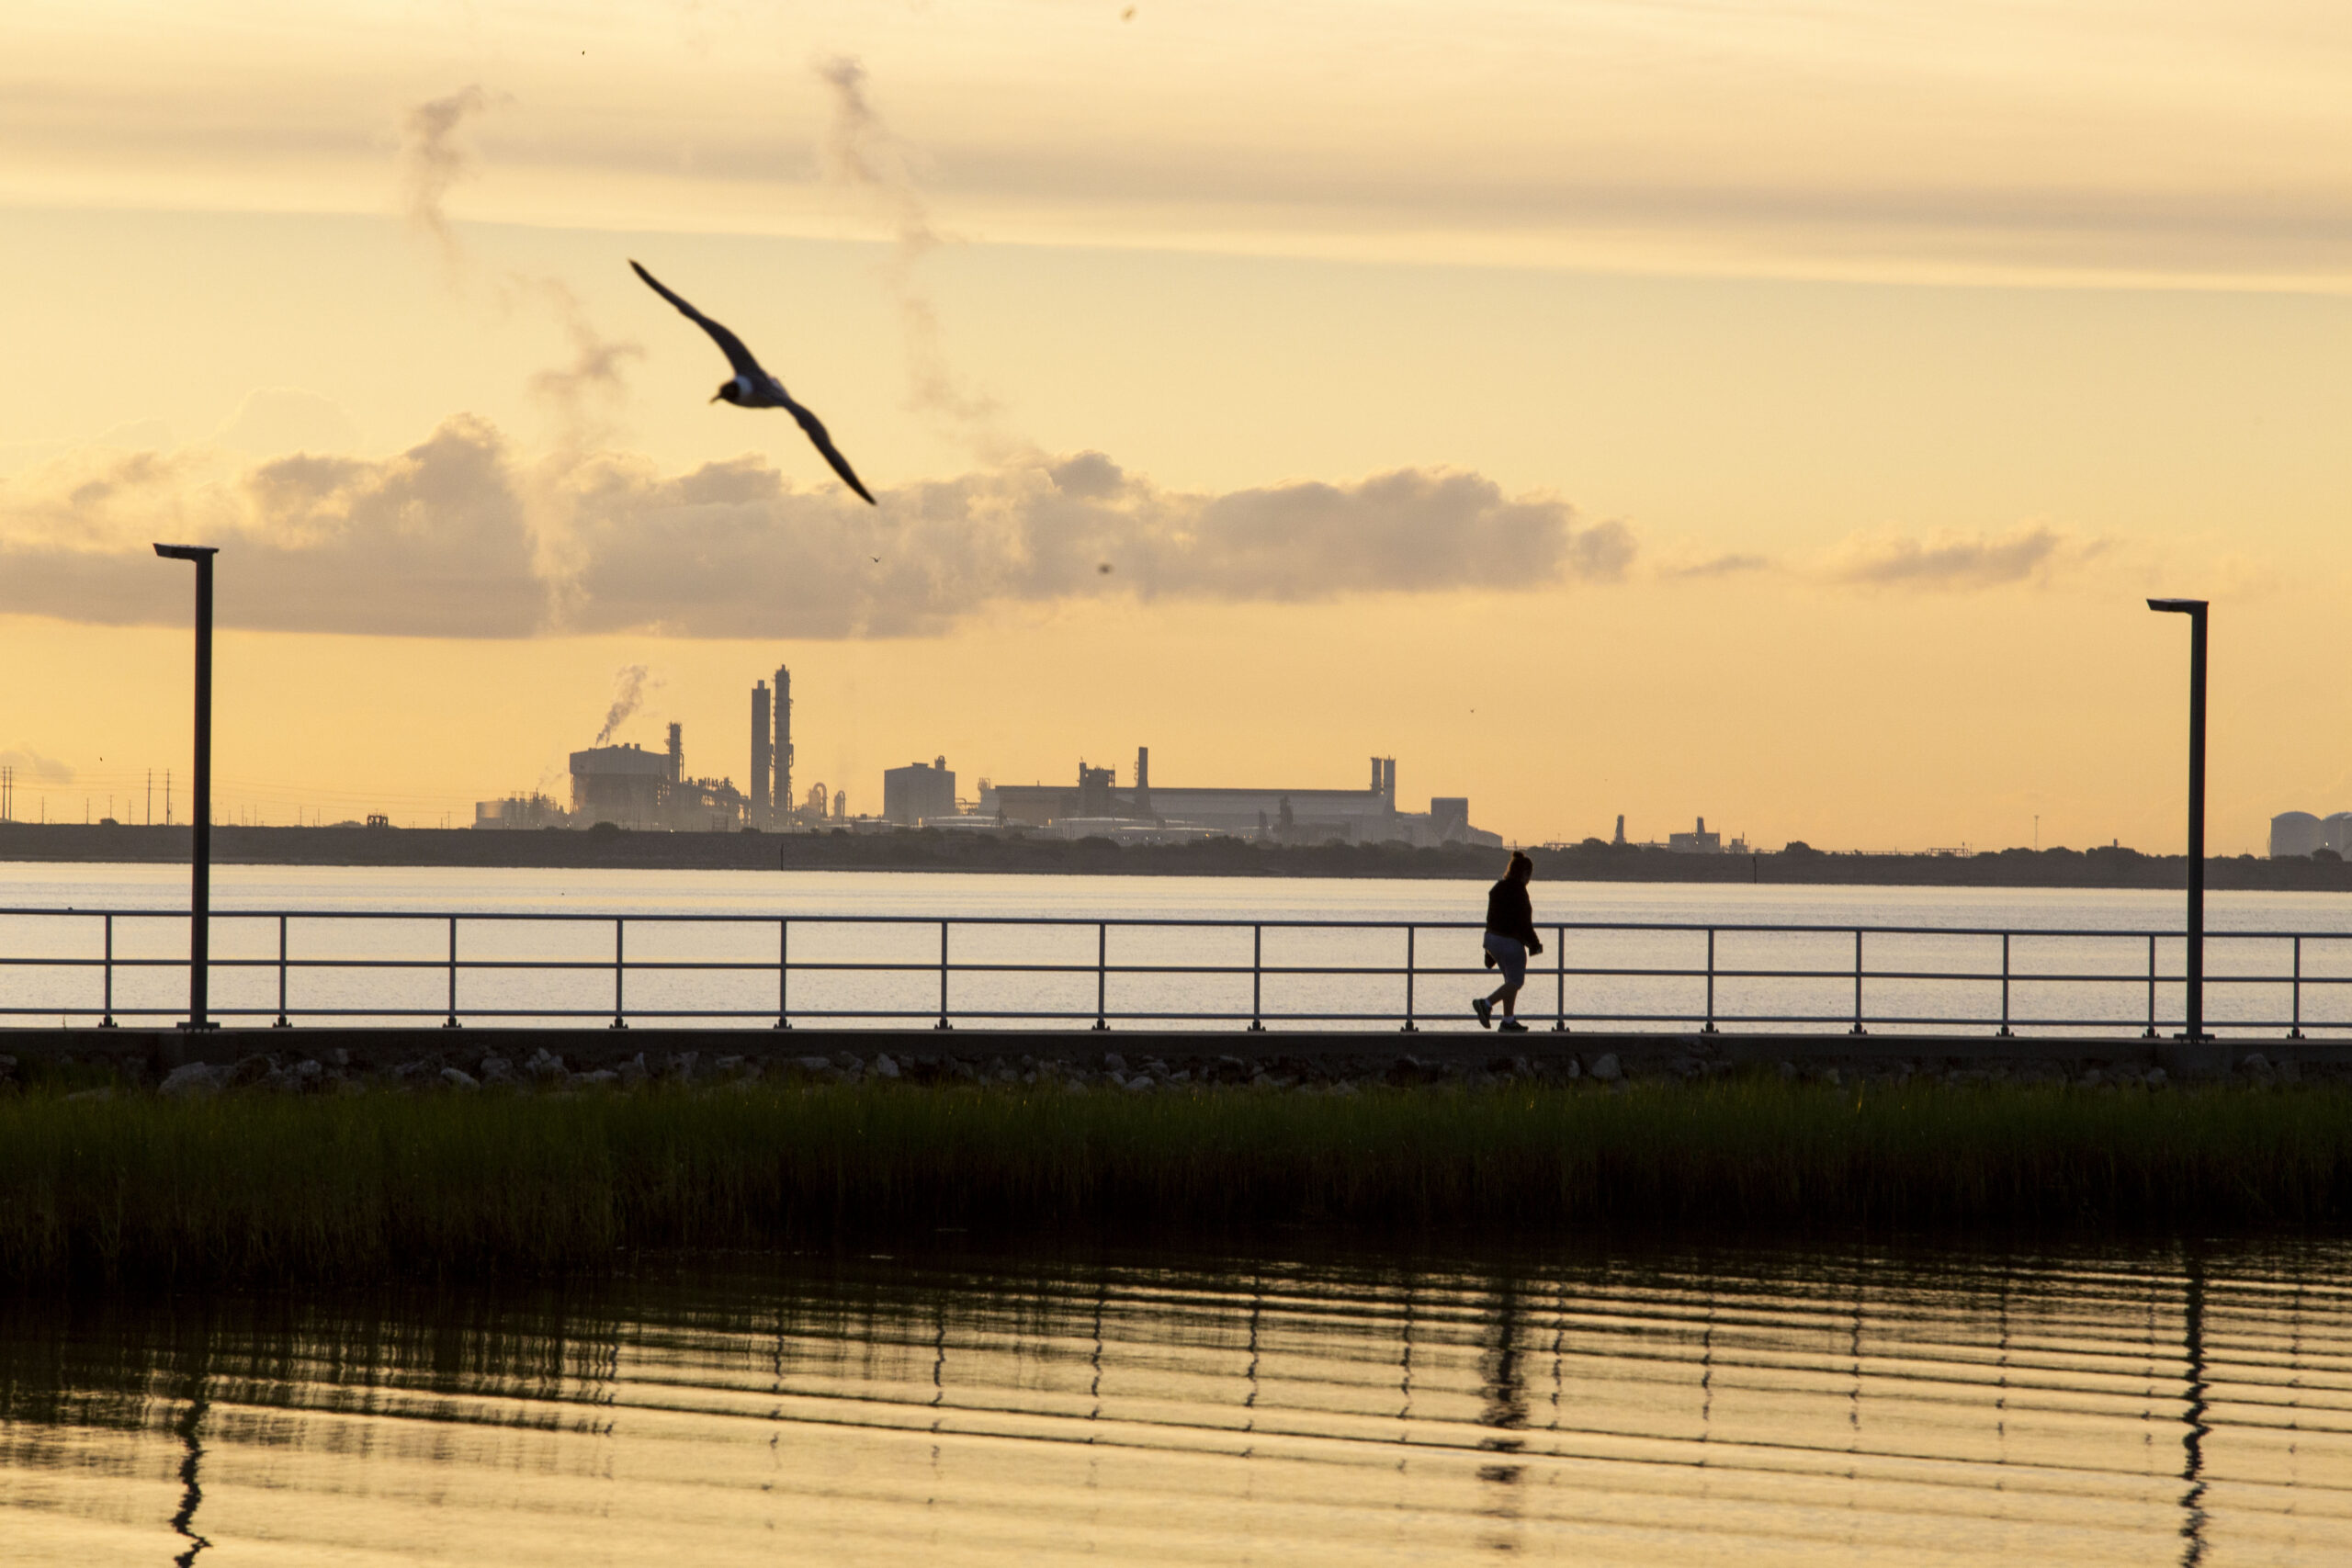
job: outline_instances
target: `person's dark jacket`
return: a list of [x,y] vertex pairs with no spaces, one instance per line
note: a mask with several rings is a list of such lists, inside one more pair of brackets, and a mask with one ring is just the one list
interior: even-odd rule
[[1531,898],[1524,884],[1514,878],[1507,876],[1495,884],[1489,892],[1486,921],[1487,931],[1510,937],[1524,944],[1531,954],[1543,953],[1543,946],[1533,926]]

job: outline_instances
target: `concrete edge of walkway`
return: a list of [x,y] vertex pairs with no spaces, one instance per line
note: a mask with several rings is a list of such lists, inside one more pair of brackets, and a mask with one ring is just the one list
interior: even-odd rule
[[2228,1037],[2192,1043],[2177,1037],[1955,1035],[1886,1032],[1855,1034],[1557,1031],[1533,1023],[1524,1034],[1475,1031],[852,1029],[425,1027],[243,1027],[198,1032],[145,1027],[0,1028],[0,1056],[164,1070],[190,1062],[226,1064],[262,1055],[379,1068],[434,1056],[456,1065],[495,1054],[519,1061],[544,1048],[577,1068],[616,1066],[642,1055],[653,1066],[689,1052],[770,1064],[813,1056],[865,1058],[884,1052],[901,1061],[1047,1058],[1100,1067],[1106,1054],[1174,1063],[1232,1060],[1244,1066],[1331,1061],[1488,1065],[1514,1060],[1559,1066],[1575,1057],[1588,1069],[1602,1055],[1615,1055],[1627,1072],[1694,1072],[1747,1065],[1928,1070],[1997,1066],[2163,1067],[2172,1077],[2208,1077],[2228,1075],[2257,1053],[2274,1066],[2352,1067],[2352,1038]]

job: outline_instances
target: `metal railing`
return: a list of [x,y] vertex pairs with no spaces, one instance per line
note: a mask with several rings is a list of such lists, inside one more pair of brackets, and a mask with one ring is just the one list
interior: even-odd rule
[[[570,914],[290,910],[213,912],[212,973],[274,982],[275,997],[216,997],[213,1015],[293,1026],[296,1021],[577,1021],[795,1024],[1113,1024],[1384,1025],[1410,1032],[1431,1021],[1468,1026],[1467,995],[1428,1008],[1428,981],[1496,977],[1479,965],[1428,963],[1430,932],[1476,952],[1477,921]],[[1551,962],[1532,964],[1520,999],[1522,1021],[1562,1032],[1579,1026],[1720,1030],[2139,1031],[2154,1037],[2182,1021],[2159,993],[2181,986],[2180,934],[2143,931],[1565,921],[1544,923]],[[119,931],[187,926],[186,911],[0,908],[0,932],[29,920],[55,951],[0,953],[0,1017],[119,1021],[185,1017],[184,990],[124,1000],[118,983],[189,967],[186,954],[121,952]],[[2300,1037],[2313,1030],[2351,1031],[2352,932],[2209,931],[2206,1015],[2211,1027]],[[631,956],[630,936],[724,930],[741,950],[747,931],[774,955]],[[364,921],[442,936],[429,955],[336,953],[324,938]],[[980,953],[1015,931],[1092,933],[1091,955],[1052,961]],[[1394,961],[1269,962],[1269,933],[1283,941],[1340,939],[1392,952]],[[502,954],[517,931],[548,930],[609,942],[609,953]],[[1231,954],[1161,963],[1114,953],[1114,938],[1131,949],[1156,936],[1232,945]],[[849,938],[863,955],[910,931],[923,943],[919,956],[808,955],[810,937]],[[1838,956],[1837,963],[1726,963],[1719,947],[1733,945]],[[28,976],[88,973],[93,983],[80,997],[31,1000]],[[972,997],[975,983],[991,976],[1062,987],[1057,996]],[[1569,963],[1572,942],[1636,947],[1649,962]],[[1943,966],[1871,961],[1908,943],[1947,954]],[[530,977],[557,995],[483,995],[500,977]],[[703,994],[680,994],[639,995],[650,982],[695,979]],[[234,937],[260,924],[265,950],[239,956]],[[1307,1006],[1269,1005],[1269,987],[1297,990]],[[2329,953],[2334,972],[2307,969],[2306,947]],[[432,1001],[422,1004],[414,977],[430,976]],[[805,995],[809,981],[827,979],[832,994]],[[2233,973],[2233,962],[2274,960]],[[1679,943],[1696,962],[1670,961]]]

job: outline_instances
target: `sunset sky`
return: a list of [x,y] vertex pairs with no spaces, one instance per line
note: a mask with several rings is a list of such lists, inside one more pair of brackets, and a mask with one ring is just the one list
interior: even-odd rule
[[[1837,849],[1973,845],[2181,846],[2187,625],[2143,608],[2152,592],[2213,600],[2212,849],[2259,852],[2273,812],[2352,809],[2345,623],[2352,550],[2352,10],[2298,0],[915,0],[834,4],[13,0],[0,17],[0,760],[16,769],[17,816],[75,819],[188,764],[188,575],[149,540],[220,545],[220,814],[469,821],[474,799],[560,784],[632,664],[650,673],[628,740],[684,722],[689,772],[746,777],[746,692],[780,662],[794,668],[798,773],[878,808],[881,769],[944,753],[965,782],[1060,780],[1151,746],[1157,784],[1356,787],[1371,753],[1396,755],[1404,804],[1466,794],[1476,823],[1521,841],[1709,827]],[[631,257],[732,328],[822,417],[882,504],[848,497],[786,417],[707,403],[725,369],[712,344],[629,275]]]

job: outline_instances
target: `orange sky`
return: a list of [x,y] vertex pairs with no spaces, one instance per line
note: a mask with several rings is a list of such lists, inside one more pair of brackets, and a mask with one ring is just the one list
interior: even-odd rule
[[[2337,720],[2352,399],[2352,19],[2321,5],[2123,5],[1151,4],[934,0],[927,6],[34,4],[0,17],[0,759],[17,769],[18,814],[66,817],[187,761],[185,571],[141,558],[155,536],[223,543],[222,812],[468,819],[473,799],[553,780],[601,718],[622,665],[657,677],[631,739],[684,720],[693,771],[744,775],[743,692],[779,661],[796,670],[800,773],[877,805],[881,768],[944,752],[966,780],[1057,778],[1150,744],[1159,782],[1354,785],[1371,752],[1397,755],[1403,795],[1468,794],[1476,821],[1521,840],[1709,826],[1842,848],[2068,843],[2178,847],[2184,631],[2140,607],[2152,592],[2215,601],[2213,845],[2258,851],[2271,812],[2352,807],[2352,743]],[[884,505],[850,504],[786,419],[709,405],[718,355],[626,271],[632,255],[739,331],[824,418]],[[865,122],[821,71],[859,62]]]

